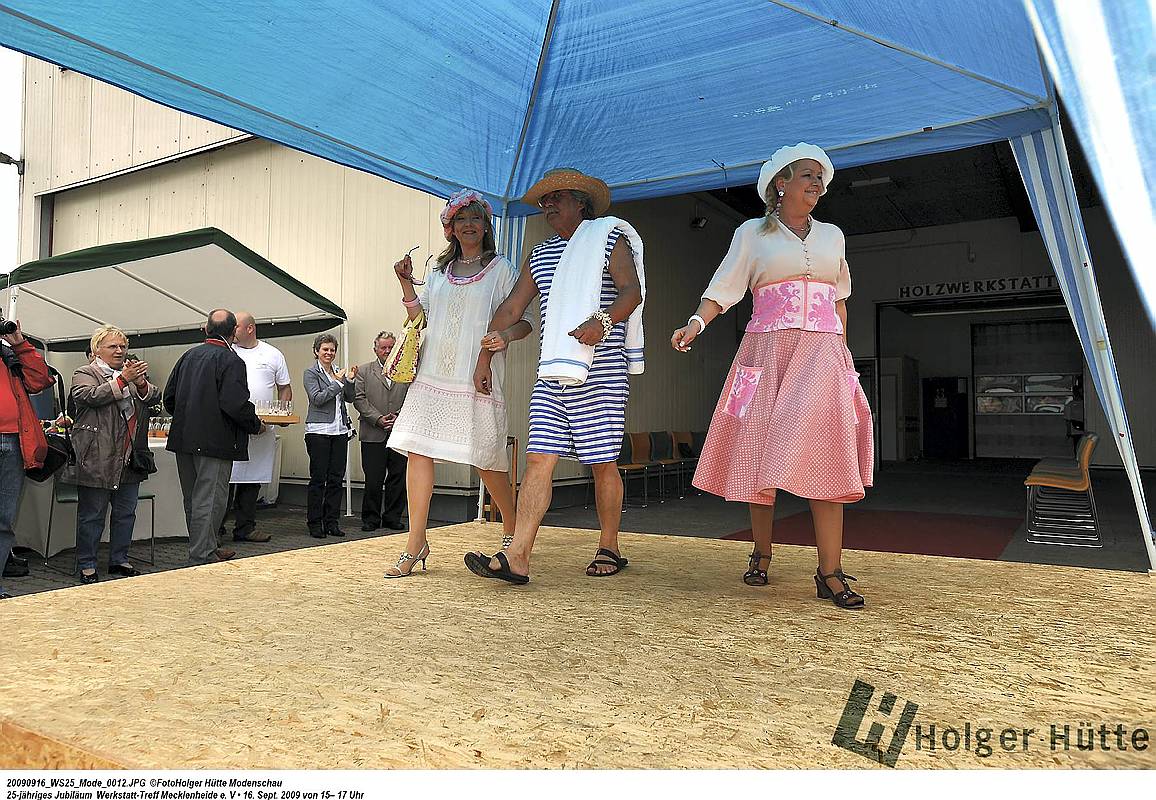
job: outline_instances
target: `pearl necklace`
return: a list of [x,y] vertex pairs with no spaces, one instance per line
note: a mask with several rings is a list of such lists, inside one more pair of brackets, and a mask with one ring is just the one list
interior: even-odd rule
[[812,226],[810,217],[808,216],[805,226],[799,227],[793,226],[783,220],[777,211],[774,214],[776,218],[785,226],[801,238],[805,238],[809,233]]

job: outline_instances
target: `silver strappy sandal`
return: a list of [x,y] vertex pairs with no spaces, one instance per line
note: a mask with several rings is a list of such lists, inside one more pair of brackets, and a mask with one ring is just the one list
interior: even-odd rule
[[[385,572],[384,577],[388,579],[395,578],[406,577],[412,574],[417,562],[420,561],[424,572],[426,569],[426,561],[430,552],[428,541],[417,555],[413,555],[407,552],[403,552],[399,558],[396,565]],[[408,563],[408,569],[405,568]]]

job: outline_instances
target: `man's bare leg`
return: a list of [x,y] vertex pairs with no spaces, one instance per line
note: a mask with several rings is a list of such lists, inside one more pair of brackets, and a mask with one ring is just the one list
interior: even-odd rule
[[[518,497],[514,540],[506,552],[510,570],[517,574],[528,575],[530,555],[542,520],[551,503],[553,471],[559,457],[553,454],[526,453],[526,471]],[[490,569],[501,570],[501,564],[495,559],[490,560]]]
[[[594,482],[596,504],[600,525],[599,548],[605,548],[621,556],[618,540],[621,518],[624,488],[616,461],[591,465]],[[616,571],[612,565],[598,564],[590,574],[606,574]]]

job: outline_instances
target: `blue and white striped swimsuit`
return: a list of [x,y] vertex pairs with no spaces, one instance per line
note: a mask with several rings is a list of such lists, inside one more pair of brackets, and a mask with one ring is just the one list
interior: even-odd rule
[[[534,385],[530,403],[528,452],[554,454],[586,464],[613,462],[619,457],[625,426],[625,411],[629,393],[625,339],[625,321],[613,326],[609,337],[595,346],[593,362],[584,385],[565,387],[554,381],[538,380]],[[546,311],[552,280],[567,241],[555,236],[533,248],[528,267],[539,291],[543,332],[546,324]],[[611,251],[621,234],[618,229],[610,233],[605,248],[606,266],[603,271],[599,309],[605,310],[617,298],[618,293],[608,268]]]

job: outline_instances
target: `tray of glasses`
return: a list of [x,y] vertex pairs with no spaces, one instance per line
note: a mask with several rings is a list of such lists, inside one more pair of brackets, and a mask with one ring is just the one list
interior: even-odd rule
[[301,423],[300,417],[294,414],[258,414],[259,418],[268,425],[291,425]]
[[276,401],[256,401],[254,405],[257,416],[268,425],[293,425],[301,422],[301,418],[293,412],[292,401]]

